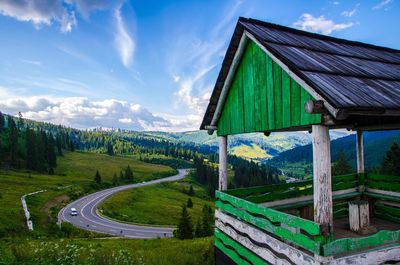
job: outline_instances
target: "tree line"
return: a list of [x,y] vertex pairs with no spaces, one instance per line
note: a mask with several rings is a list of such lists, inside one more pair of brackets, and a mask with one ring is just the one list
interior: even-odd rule
[[63,149],[74,150],[73,144],[70,140],[69,135],[63,132],[46,131],[44,128],[38,127],[31,123],[26,123],[22,117],[16,118],[11,116],[5,115],[0,112],[0,166],[4,167],[17,169],[22,168],[40,172],[47,172],[52,175],[57,164],[57,155],[63,155]]

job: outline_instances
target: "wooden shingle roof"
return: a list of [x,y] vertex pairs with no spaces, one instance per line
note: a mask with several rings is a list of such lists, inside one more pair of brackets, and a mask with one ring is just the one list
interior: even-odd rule
[[252,19],[240,18],[229,46],[219,75],[201,126],[201,130],[211,123],[219,98],[241,38],[245,31],[249,33],[269,52],[283,63],[292,72],[308,85],[325,101],[336,109],[362,112],[371,110],[383,112],[387,110],[400,111],[400,51],[392,49],[359,42],[345,40],[308,32]]

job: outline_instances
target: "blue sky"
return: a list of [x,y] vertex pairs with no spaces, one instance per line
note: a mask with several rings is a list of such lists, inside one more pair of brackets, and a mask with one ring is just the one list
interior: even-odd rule
[[249,17],[320,33],[400,49],[399,4],[397,0],[337,1],[301,1],[233,0],[165,1],[47,0],[1,0],[0,5],[0,111],[14,115],[21,111],[24,117],[80,128],[108,127],[142,130],[161,130],[174,131],[193,130],[198,128],[204,112],[238,16]]

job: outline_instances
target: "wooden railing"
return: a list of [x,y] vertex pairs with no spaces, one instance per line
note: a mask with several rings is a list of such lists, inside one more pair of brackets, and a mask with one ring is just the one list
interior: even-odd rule
[[[264,206],[265,202],[287,199],[295,197],[308,196],[312,194],[312,181],[301,181],[292,183],[242,189],[237,189],[216,193],[216,224],[215,243],[217,247],[230,253],[236,259],[238,264],[262,264],[261,258],[269,263],[284,263],[288,260],[296,264],[315,261],[311,253],[323,256],[329,256],[341,254],[351,251],[357,251],[368,248],[372,248],[393,243],[400,243],[400,231],[380,231],[370,236],[355,238],[345,238],[333,240],[332,235],[324,234],[319,224],[311,221]],[[373,203],[374,215],[391,221],[400,222],[400,208],[391,202],[400,202],[400,177],[384,176],[374,174],[364,175],[351,174],[343,176],[337,176],[332,179],[332,191],[348,191],[357,190],[356,196],[367,196],[378,200]],[[340,200],[343,192],[338,192],[338,202],[332,208],[337,217],[347,216],[347,200]],[[278,262],[282,257],[285,259]]]
[[321,249],[320,244],[324,239],[319,224],[312,221],[307,220],[269,208],[241,199],[225,193],[217,191],[216,196],[217,199],[216,204],[217,209],[260,229],[300,247],[304,248],[313,252],[319,254]]
[[[227,191],[228,194],[256,203],[260,203],[273,201],[280,200],[297,197],[305,196],[313,194],[313,184],[312,180],[304,180],[306,181],[301,181],[289,183],[246,188],[232,189]],[[332,191],[347,190],[345,189],[357,188],[359,180],[357,174],[348,174],[350,175],[336,176],[332,178]]]

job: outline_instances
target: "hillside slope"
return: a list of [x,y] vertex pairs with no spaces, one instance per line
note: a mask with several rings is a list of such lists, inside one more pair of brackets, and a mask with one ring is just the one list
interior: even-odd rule
[[[391,131],[373,132],[364,132],[364,147],[365,165],[367,169],[380,165],[381,162],[386,152],[390,147],[393,142],[400,142],[400,131],[396,130]],[[269,161],[267,163],[276,166],[283,170],[294,165],[298,167],[308,168],[309,172],[309,166],[312,162],[312,147],[310,143],[308,145],[297,147],[291,150],[284,151]],[[345,153],[347,159],[354,168],[356,167],[356,136],[353,134],[331,141],[331,147],[332,161],[336,161],[338,152],[341,150]]]

